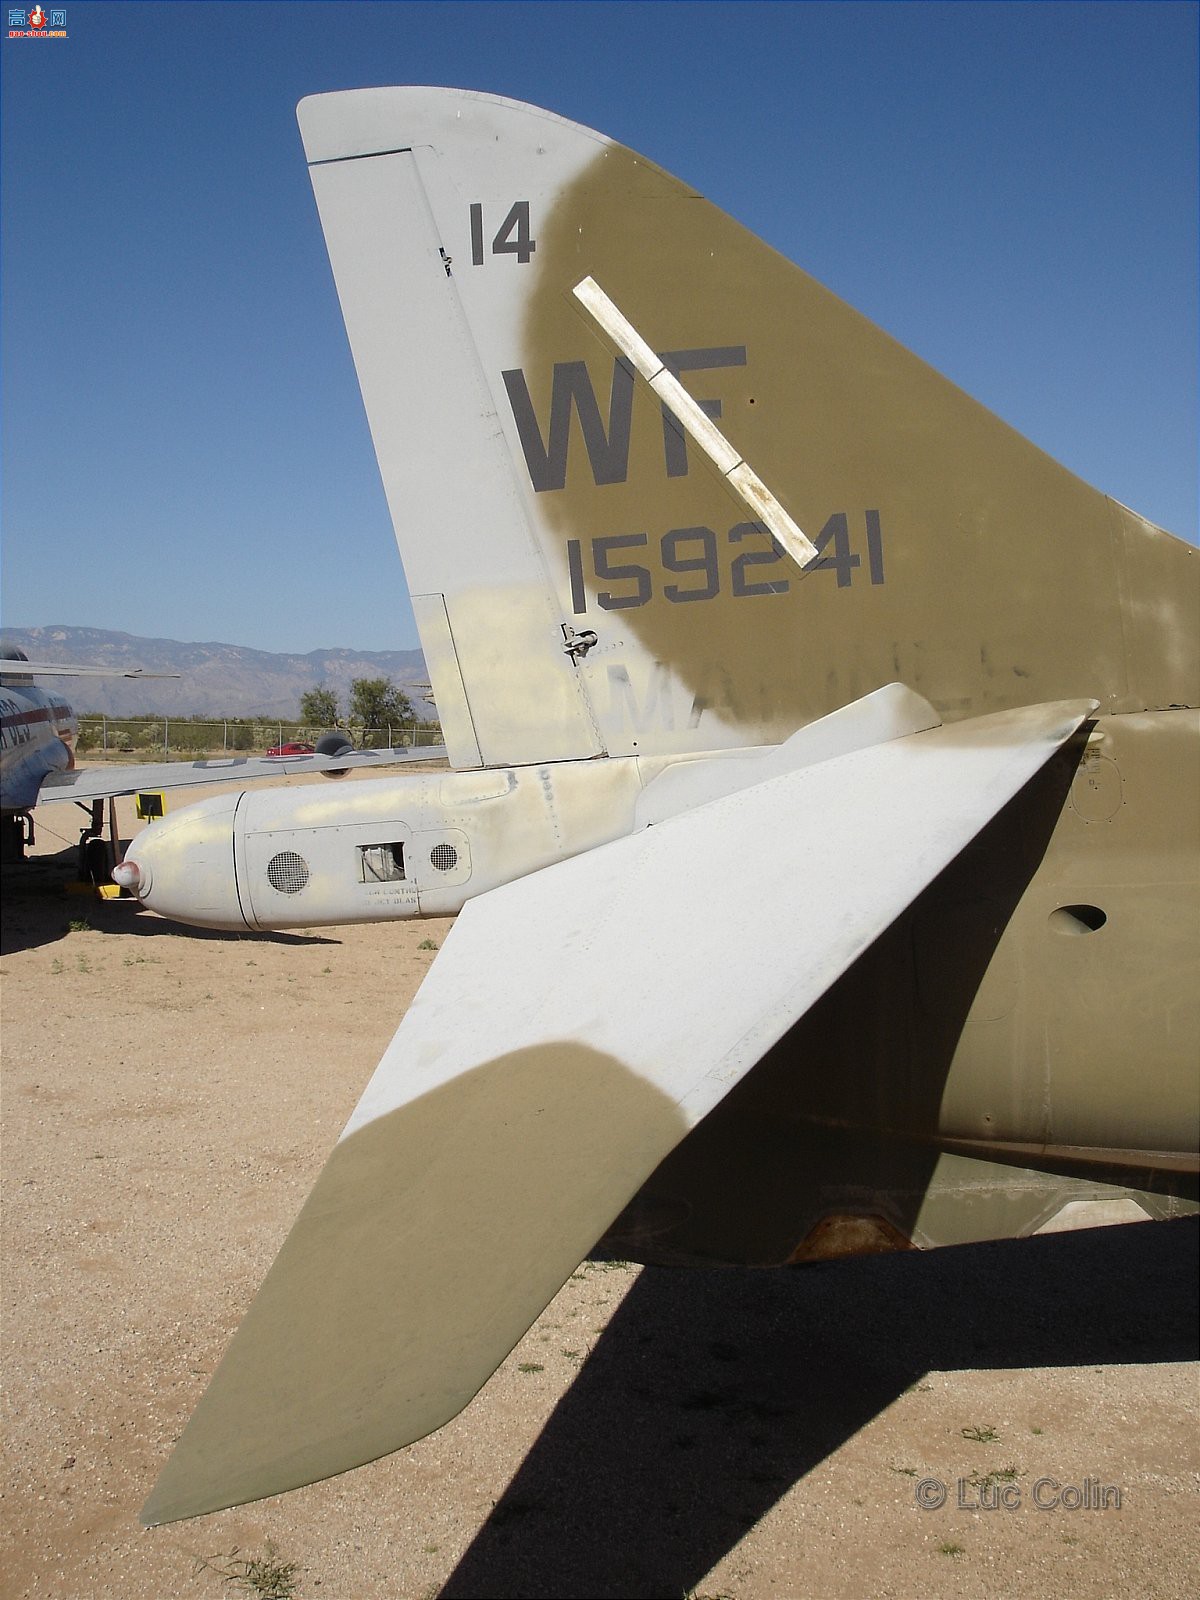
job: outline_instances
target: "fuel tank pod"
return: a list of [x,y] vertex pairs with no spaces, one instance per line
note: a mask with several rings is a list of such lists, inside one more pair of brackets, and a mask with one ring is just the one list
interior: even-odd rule
[[194,924],[254,931],[455,915],[468,898],[630,831],[642,779],[636,760],[619,760],[462,772],[436,772],[361,780],[333,790],[329,786],[267,787],[200,801],[153,823],[135,839],[113,877],[156,913]]
[[118,884],[136,893],[141,902],[162,916],[204,926],[239,929],[252,925],[243,911],[235,871],[234,851],[235,817],[244,794],[227,794],[206,798],[153,822],[136,837],[112,875]]

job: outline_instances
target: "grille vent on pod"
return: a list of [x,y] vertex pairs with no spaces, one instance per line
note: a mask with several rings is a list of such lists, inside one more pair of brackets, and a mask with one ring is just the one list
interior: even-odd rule
[[269,862],[266,869],[269,882],[278,892],[285,894],[294,894],[300,892],[309,881],[310,871],[308,864],[302,856],[293,851],[282,851],[273,856]]
[[442,843],[435,846],[431,851],[430,858],[431,865],[437,870],[443,872],[449,872],[456,866],[458,859],[458,853],[455,847],[448,844]]

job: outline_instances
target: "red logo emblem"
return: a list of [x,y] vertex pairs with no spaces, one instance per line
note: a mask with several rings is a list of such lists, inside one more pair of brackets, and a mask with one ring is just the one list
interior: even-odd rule
[[30,13],[29,18],[29,23],[30,27],[36,30],[40,30],[46,27],[47,23],[47,19],[46,14],[39,4],[36,4]]

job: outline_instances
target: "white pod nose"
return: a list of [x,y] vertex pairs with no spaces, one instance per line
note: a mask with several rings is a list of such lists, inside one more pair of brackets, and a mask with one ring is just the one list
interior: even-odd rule
[[119,887],[136,893],[141,899],[149,887],[149,869],[146,863],[139,864],[136,860],[128,857],[113,868],[112,877]]
[[142,903],[164,917],[174,917],[195,925],[241,929],[250,925],[241,907],[234,862],[234,817],[243,796],[239,793],[206,798],[152,823],[135,838],[118,870],[124,877],[115,880],[134,890]]

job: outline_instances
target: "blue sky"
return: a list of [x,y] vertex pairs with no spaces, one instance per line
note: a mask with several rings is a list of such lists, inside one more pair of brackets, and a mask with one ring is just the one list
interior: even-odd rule
[[281,650],[406,648],[417,642],[295,124],[294,105],[306,93],[373,84],[423,81],[474,87],[541,104],[620,139],[686,179],[1090,482],[1182,536],[1197,539],[1197,8],[1194,4],[646,4],[136,3],[66,0],[67,41],[3,40],[3,621],[17,627],[64,623]]

